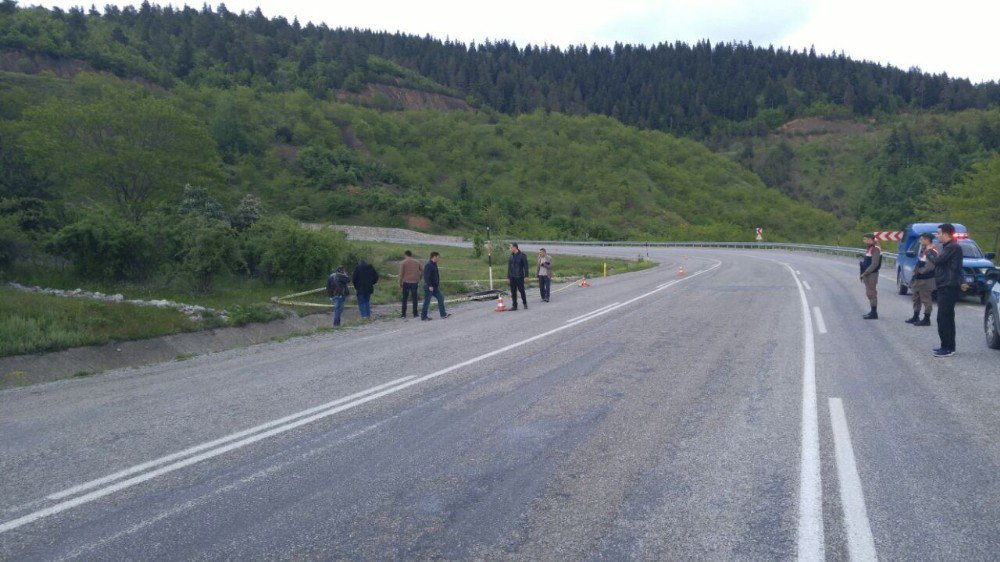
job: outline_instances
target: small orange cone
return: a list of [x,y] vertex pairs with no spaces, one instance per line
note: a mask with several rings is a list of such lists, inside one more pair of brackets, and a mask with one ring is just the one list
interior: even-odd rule
[[498,295],[497,305],[495,311],[499,312],[503,312],[507,310],[505,306],[503,298],[502,293]]
[[585,288],[589,287],[590,285],[588,280],[586,276],[585,275],[581,281],[580,286],[580,287]]
[[685,273],[684,267],[682,264],[679,269],[679,274],[678,272],[679,277],[684,277]]

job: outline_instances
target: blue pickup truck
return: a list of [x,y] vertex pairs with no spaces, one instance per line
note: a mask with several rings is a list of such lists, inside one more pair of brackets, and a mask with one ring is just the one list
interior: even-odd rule
[[[954,224],[956,231],[955,238],[963,250],[963,266],[965,281],[969,286],[967,295],[979,297],[981,303],[985,304],[990,292],[991,283],[987,280],[986,272],[996,267],[991,260],[995,258],[995,253],[984,253],[976,242],[969,237],[966,227],[960,224]],[[936,233],[939,223],[913,223],[905,228],[897,260],[897,286],[899,294],[904,295],[908,292],[915,265],[918,260],[919,235],[926,232]],[[941,243],[935,239],[935,244],[940,251]]]

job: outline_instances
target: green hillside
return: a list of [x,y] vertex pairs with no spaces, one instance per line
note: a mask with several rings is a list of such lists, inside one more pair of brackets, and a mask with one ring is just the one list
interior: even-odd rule
[[[766,184],[797,200],[810,203],[839,217],[845,226],[854,230],[896,230],[908,222],[944,220],[982,225],[976,230],[979,241],[987,247],[995,245],[1000,225],[1000,198],[988,196],[990,183],[984,180],[1000,156],[1000,109],[884,116],[869,120],[812,118],[788,122],[769,135],[741,140],[722,146],[719,152],[758,174]],[[985,191],[974,192],[969,189],[970,184],[982,185]],[[992,216],[992,220],[976,218],[980,215]]]
[[39,197],[59,207],[60,219],[72,219],[72,210],[90,205],[107,206],[137,221],[160,206],[178,202],[185,183],[204,188],[230,207],[249,192],[260,197],[268,208],[310,222],[352,222],[395,226],[414,225],[436,231],[468,232],[488,225],[517,236],[574,238],[745,239],[760,225],[777,239],[819,240],[837,226],[835,218],[765,187],[753,174],[695,142],[656,132],[639,130],[602,116],[575,117],[541,113],[511,117],[488,112],[382,111],[313,98],[303,92],[263,93],[240,87],[232,90],[179,86],[169,91],[101,75],[81,74],[74,79],[4,73],[0,79],[8,195]]

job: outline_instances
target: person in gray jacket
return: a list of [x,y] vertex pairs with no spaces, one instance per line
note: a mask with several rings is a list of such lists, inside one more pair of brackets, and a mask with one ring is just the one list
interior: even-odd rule
[[551,291],[552,265],[552,259],[545,249],[541,248],[538,254],[538,263],[536,273],[539,281],[540,297],[543,302],[549,302]]
[[[930,315],[933,309],[932,294],[936,288],[934,274],[935,265],[928,260],[928,256],[937,256],[937,251],[933,243],[934,233],[922,233],[919,240],[918,261],[914,268],[910,286],[912,292],[913,316],[905,322],[917,326],[931,326]],[[924,311],[923,320],[919,319],[922,306]]]

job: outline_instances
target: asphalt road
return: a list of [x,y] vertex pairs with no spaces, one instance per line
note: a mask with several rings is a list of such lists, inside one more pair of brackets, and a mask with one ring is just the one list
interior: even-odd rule
[[[804,253],[654,249],[649,256],[662,264],[651,270],[593,281],[591,288],[567,287],[542,304],[531,290],[528,310],[497,314],[491,302],[455,306],[449,319],[380,321],[362,327],[138,369],[0,392],[0,560],[94,559],[99,560],[275,559],[762,560],[782,559],[997,560],[1000,553],[1000,355],[982,342],[982,307],[970,301],[958,307],[958,355],[935,360],[936,329],[906,326],[910,297],[896,296],[889,271],[881,284],[880,321],[864,321],[865,296],[852,261]],[[548,248],[557,256],[572,252],[633,257],[645,248]]]

